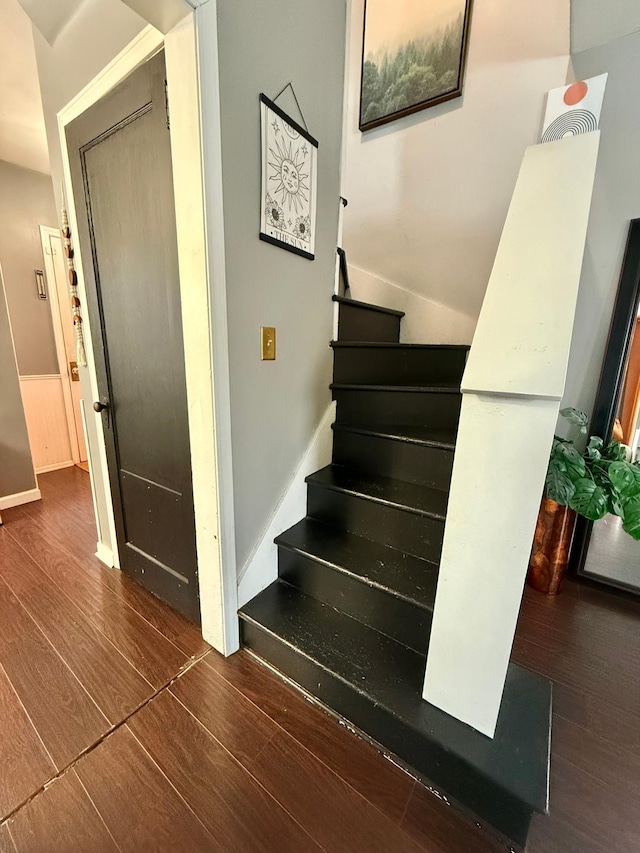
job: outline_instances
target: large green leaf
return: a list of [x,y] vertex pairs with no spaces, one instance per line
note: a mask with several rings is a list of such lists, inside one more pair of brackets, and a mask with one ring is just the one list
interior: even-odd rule
[[605,447],[603,455],[609,460],[618,461],[626,461],[626,447],[617,441],[612,441]]
[[574,469],[579,477],[583,477],[586,472],[586,467],[584,459],[581,455],[571,443],[558,443],[554,450],[554,456],[562,459],[567,466]]
[[562,505],[568,505],[574,493],[575,489],[574,483],[567,473],[566,467],[561,460],[553,459],[550,462],[546,479],[546,493],[548,497]]
[[625,502],[623,509],[623,529],[636,540],[640,540],[640,496]]
[[629,463],[621,461],[615,461],[610,464],[608,471],[608,475],[613,487],[619,496],[623,498],[631,498],[640,494],[640,470]]
[[595,461],[601,459],[603,447],[603,439],[592,435],[586,449],[586,454],[588,458]]
[[608,507],[607,494],[604,488],[596,484],[593,480],[586,478],[580,478],[575,485],[575,490],[569,504],[574,510],[588,519],[594,521],[603,517],[607,512]]
[[587,431],[588,420],[587,415],[582,411],[569,406],[560,410],[560,415],[568,421],[572,425],[580,427],[580,432],[585,435]]

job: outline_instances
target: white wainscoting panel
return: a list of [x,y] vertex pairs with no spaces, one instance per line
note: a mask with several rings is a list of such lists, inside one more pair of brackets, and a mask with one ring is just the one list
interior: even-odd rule
[[70,442],[61,375],[44,375],[42,376],[20,376],[20,385],[33,460],[36,474],[74,465]]

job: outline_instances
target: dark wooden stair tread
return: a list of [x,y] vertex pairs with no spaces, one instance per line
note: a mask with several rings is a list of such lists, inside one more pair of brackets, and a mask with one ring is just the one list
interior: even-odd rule
[[336,302],[354,307],[366,309],[382,313],[401,318],[405,316],[404,312],[356,300],[345,296],[333,295],[332,299]]
[[[457,351],[470,351],[470,345],[452,344],[425,344],[394,342],[345,341],[330,341],[331,348],[389,348],[393,350],[408,350],[436,351],[440,350]],[[363,305],[366,303],[358,303]]]
[[337,465],[329,465],[306,478],[307,483],[354,495],[416,514],[444,520],[446,512],[448,493],[444,491],[388,478],[368,476]]
[[[416,754],[412,762],[419,771],[432,744],[445,752],[462,771],[471,769],[532,809],[543,812],[547,809],[546,775],[547,771],[548,727],[539,724],[548,710],[550,686],[547,680],[511,663],[495,738],[490,739],[423,700],[421,695],[425,666],[424,656],[282,582],[275,582],[241,609],[241,617],[267,632],[354,691],[375,708],[384,710],[406,730],[411,730],[425,742],[423,754]],[[438,784],[437,775],[443,768],[434,763],[432,779]],[[466,781],[463,777],[456,782],[464,787]],[[360,721],[347,717],[357,726]]]
[[437,567],[429,562],[322,523],[310,518],[306,518],[277,537],[275,542],[279,546],[306,556],[351,575],[363,582],[404,600],[413,605],[432,611],[437,583]]
[[343,431],[417,444],[453,451],[455,448],[456,430],[434,428],[409,425],[369,426],[365,424],[335,423],[331,425],[334,431]]
[[392,385],[358,384],[330,383],[330,390],[343,391],[361,391],[396,392],[435,393],[460,394],[460,386],[453,386],[449,383],[432,383],[426,386],[420,385]]

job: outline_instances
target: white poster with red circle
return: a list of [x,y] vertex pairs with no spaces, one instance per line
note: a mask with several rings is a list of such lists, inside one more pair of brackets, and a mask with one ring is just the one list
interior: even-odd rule
[[564,138],[598,130],[608,74],[605,73],[596,77],[574,82],[568,86],[554,89],[549,92],[541,139],[542,144]]

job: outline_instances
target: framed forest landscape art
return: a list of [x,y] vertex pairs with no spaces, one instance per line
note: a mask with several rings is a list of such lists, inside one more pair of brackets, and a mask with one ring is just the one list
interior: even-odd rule
[[472,0],[365,0],[359,128],[365,131],[459,96],[462,91]]
[[263,94],[261,94],[262,176],[260,239],[311,260],[315,257],[317,167],[318,143],[310,134]]

